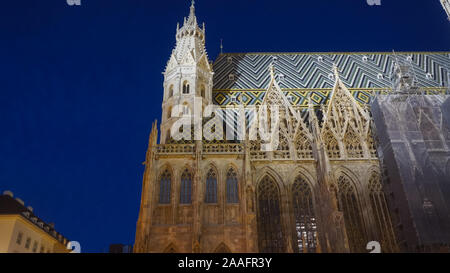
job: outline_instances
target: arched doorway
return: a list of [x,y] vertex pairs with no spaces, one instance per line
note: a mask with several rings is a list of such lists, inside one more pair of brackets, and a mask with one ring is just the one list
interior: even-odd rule
[[258,212],[257,216],[258,224],[258,240],[259,252],[264,253],[280,253],[285,252],[284,236],[283,233],[281,219],[281,207],[280,192],[278,187],[273,178],[267,175],[260,181],[260,182],[257,188]]

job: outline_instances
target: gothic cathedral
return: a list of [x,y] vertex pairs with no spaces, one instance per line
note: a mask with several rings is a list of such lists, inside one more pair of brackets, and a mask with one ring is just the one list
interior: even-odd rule
[[[135,252],[156,253],[171,252],[194,253],[228,252],[299,253],[367,252],[367,244],[372,241],[379,242],[383,252],[399,252],[401,248],[394,212],[384,187],[384,170],[380,160],[370,106],[375,94],[381,94],[391,89],[391,68],[397,59],[416,67],[415,78],[430,92],[444,92],[443,87],[449,81],[450,53],[444,53],[280,53],[221,53],[214,63],[209,60],[205,45],[205,24],[199,26],[192,3],[189,15],[182,25],[177,26],[176,43],[164,72],[162,114],[160,127],[155,122],[151,131],[145,163],[140,210],[136,233]],[[436,68],[433,73],[428,67],[431,61]]]

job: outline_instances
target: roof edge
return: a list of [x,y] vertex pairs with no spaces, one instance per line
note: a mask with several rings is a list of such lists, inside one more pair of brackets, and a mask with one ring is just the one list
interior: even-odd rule
[[241,52],[219,53],[218,57],[222,55],[287,55],[308,54],[312,55],[319,54],[326,54],[330,55],[339,54],[395,54],[406,54],[410,53],[419,54],[450,54],[450,50],[448,51],[397,51],[393,52],[381,51],[357,51],[353,52],[351,51],[345,52],[341,51],[317,52]]

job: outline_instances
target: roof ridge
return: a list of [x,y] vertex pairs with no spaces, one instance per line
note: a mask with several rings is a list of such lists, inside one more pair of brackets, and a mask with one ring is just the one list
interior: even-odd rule
[[[298,52],[235,52],[223,53],[219,54],[217,58],[218,58],[222,55],[286,55],[307,54],[394,54],[394,52],[390,51],[319,51],[315,52],[313,51],[307,52],[303,52]],[[395,51],[395,54],[403,54],[409,53],[422,54],[450,54],[450,51]]]

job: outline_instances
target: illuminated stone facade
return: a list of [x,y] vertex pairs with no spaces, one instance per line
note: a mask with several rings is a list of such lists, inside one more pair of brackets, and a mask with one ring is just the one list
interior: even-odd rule
[[[369,241],[380,241],[382,252],[395,252],[399,250],[382,184],[382,174],[372,130],[373,124],[368,106],[375,94],[389,92],[391,85],[388,74],[395,58],[389,53],[279,53],[221,54],[213,65],[209,60],[205,48],[205,25],[199,28],[193,4],[189,16],[177,29],[176,44],[164,73],[164,95],[160,131],[155,121],[151,132],[145,163],[140,212],[136,232],[134,252],[367,252],[366,246]],[[450,53],[404,53],[396,57],[409,60],[424,71],[431,62],[436,68],[450,64]],[[446,92],[439,80],[446,84],[448,70],[437,69],[433,80],[425,71],[416,77],[431,92]],[[259,127],[272,125],[274,120],[279,131],[266,139],[260,134]],[[231,108],[221,113],[220,120],[203,111],[212,104],[222,109]],[[257,119],[264,116],[264,109],[277,108],[276,117],[272,111],[258,124]],[[226,138],[227,130],[233,131],[232,138]],[[189,127],[180,126],[187,121],[191,123]]]

